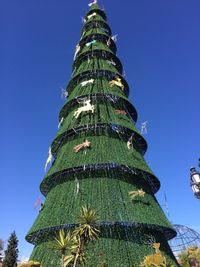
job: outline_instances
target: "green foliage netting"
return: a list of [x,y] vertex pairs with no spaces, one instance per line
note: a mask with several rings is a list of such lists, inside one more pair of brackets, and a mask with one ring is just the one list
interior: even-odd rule
[[89,23],[91,21],[95,21],[93,20],[98,21],[103,21],[105,24],[106,22],[103,18],[103,17],[98,14],[96,13],[98,12],[93,11],[97,14],[96,15],[91,17],[92,18],[89,18],[87,17],[93,14],[93,12],[88,15],[85,17],[86,21],[86,23]]
[[123,97],[121,98],[127,99],[127,98],[124,92],[120,87],[116,86],[110,87],[109,82],[110,81],[103,77],[101,78],[94,78],[94,83],[82,87],[80,83],[75,86],[71,92],[68,98],[67,102],[77,97],[84,95],[99,93],[112,94],[116,96]]
[[82,63],[78,68],[77,70],[76,68],[73,74],[73,78],[74,77],[82,72],[87,71],[102,69],[106,70],[111,71],[117,75],[120,74],[120,75],[122,74],[117,71],[116,67],[111,64],[107,63],[109,62],[103,59],[93,58],[95,59],[90,59],[88,62],[87,60]]
[[102,27],[103,28],[94,28],[86,32],[83,32],[82,36],[80,37],[82,38],[90,35],[98,33],[96,34],[104,34],[104,35],[109,37],[109,31],[106,29]]
[[[154,254],[155,252],[151,246],[152,245],[142,244],[138,243],[136,239],[134,243],[132,240],[133,232],[130,232],[128,237],[128,239],[130,235],[130,241],[119,239],[100,238],[95,241],[91,241],[88,245],[86,251],[86,267],[99,267],[103,266],[110,267],[138,267],[143,260],[146,255]],[[35,247],[32,253],[31,258],[39,261],[43,264],[43,267],[59,267],[60,259],[60,254],[52,250],[47,249],[47,244],[42,243]],[[159,233],[151,233],[156,235],[156,240],[161,243],[161,251],[162,255],[166,257],[167,262],[168,266],[172,266],[169,264],[174,264],[174,267],[179,267],[176,263],[175,259],[171,252],[168,244],[163,236],[158,234]]]
[[104,16],[106,16],[105,12],[100,8],[98,4],[95,4],[91,5],[89,12],[87,14],[91,12],[92,10],[92,13],[95,9],[95,12],[100,12],[104,14]]
[[107,22],[105,22],[101,20],[96,20],[94,17],[91,21],[90,19],[90,22],[87,23],[87,21],[84,25],[82,29],[82,31],[88,31],[93,28],[102,28],[102,27],[107,29],[109,33],[110,34],[111,34],[111,30]]
[[[134,168],[142,170],[149,173],[153,175],[152,171],[149,168],[141,154],[133,148],[128,150],[126,142],[119,137],[119,139],[104,135],[105,136],[87,136],[79,137],[73,140],[68,142],[61,147],[57,155],[57,157],[54,163],[47,173],[46,177],[64,169],[90,164],[99,163],[111,163],[113,162],[122,165],[127,165]],[[86,138],[91,142],[91,148],[85,150],[81,150],[79,153],[75,153],[73,149],[75,146],[84,142]]]
[[107,51],[111,53],[113,53],[113,51],[105,44],[99,41],[95,42],[97,43],[92,44],[89,46],[84,45],[81,50],[78,54],[77,57],[89,51],[92,53],[92,51],[97,50]]
[[[122,69],[122,65],[118,57],[116,56],[115,51],[115,47],[112,42],[111,46],[110,44],[110,48],[113,52],[112,53],[108,51],[100,49],[94,49],[90,51],[90,50],[86,52],[81,54],[80,56],[76,57],[75,61],[73,62],[72,71],[72,76],[76,70],[80,67],[80,65],[84,63],[84,62],[91,65],[91,60],[97,59],[96,60],[100,59],[106,61],[105,63],[106,63],[115,67],[115,71],[116,73],[116,69],[119,73],[122,73],[123,67]],[[103,39],[99,41],[104,43],[104,39]],[[98,35],[98,38],[102,38],[102,36]],[[95,39],[95,37],[92,38]],[[84,46],[84,44],[81,45]],[[86,67],[87,69],[87,64]],[[85,40],[84,42],[86,42]],[[97,40],[97,37],[96,38]]]
[[106,104],[100,103],[99,103],[95,105],[94,103],[95,110],[94,108],[94,113],[83,113],[76,119],[74,115],[74,113],[77,109],[77,108],[82,106],[81,103],[78,107],[77,105],[71,108],[68,113],[66,117],[61,125],[57,135],[56,138],[66,131],[70,129],[75,128],[82,125],[88,125],[100,123],[108,123],[115,124],[132,129],[132,130],[140,135],[140,134],[136,127],[134,126],[133,121],[130,116],[131,115],[116,114],[116,110],[124,110],[124,107],[119,105],[113,106],[109,100]]
[[[171,227],[171,225],[166,218],[164,214],[151,191],[151,189],[146,181],[143,180],[142,177],[135,176],[129,177],[126,175],[123,177],[116,177],[116,174],[108,178],[105,178],[109,175],[105,170],[105,175],[102,177],[93,177],[90,173],[87,177],[79,179],[79,174],[75,175],[75,180],[70,180],[53,188],[48,194],[44,205],[44,209],[39,213],[38,217],[29,233],[35,232],[42,228],[54,226],[62,224],[77,223],[77,219],[80,212],[80,207],[88,204],[97,211],[100,221],[114,222],[119,221],[154,224],[166,227]],[[146,193],[144,197],[137,197],[133,200],[129,197],[128,192],[142,188]]]

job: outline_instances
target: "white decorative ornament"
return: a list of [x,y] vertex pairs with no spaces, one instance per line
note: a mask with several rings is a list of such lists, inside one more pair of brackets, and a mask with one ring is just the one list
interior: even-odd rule
[[118,34],[115,35],[110,38],[115,42],[117,42],[117,38]]
[[50,146],[48,153],[48,157],[45,164],[45,173],[47,168],[47,167],[49,163],[51,163],[53,157],[51,152],[51,148]]
[[148,121],[144,121],[146,122],[141,123],[141,134],[147,134],[147,125]]
[[83,32],[81,36],[81,40],[83,38],[86,33],[86,31],[83,31]]
[[78,194],[80,189],[80,184],[78,179],[77,178],[76,176],[75,181],[76,185],[75,190],[76,194]]
[[110,46],[111,44],[111,40],[110,39],[112,38],[109,37],[107,41],[107,45]]
[[116,63],[111,60],[106,60],[107,62],[108,63],[114,66],[116,66]]
[[97,4],[97,0],[92,1],[94,2],[88,4],[88,5],[90,8],[93,4]]
[[86,43],[86,47],[92,46],[91,45],[96,43],[98,41],[94,40],[93,41]]
[[78,53],[79,53],[81,48],[79,44],[78,45],[77,43],[75,52],[74,56],[74,60],[75,60]]
[[127,148],[130,150],[132,148],[133,144],[132,145],[133,137],[134,134],[133,133],[129,139],[128,138],[127,144]]
[[63,88],[61,88],[61,98],[67,98],[68,96],[68,92]]
[[81,16],[81,20],[83,24],[86,23],[86,19],[82,17]]
[[58,127],[59,129],[64,120],[64,117],[62,117],[58,125]]
[[92,79],[85,81],[81,82],[81,86],[83,87],[89,84],[90,84],[94,83],[94,79]]
[[94,105],[91,105],[91,100],[89,100],[91,99],[87,100],[83,102],[83,106],[77,109],[74,113],[74,117],[77,119],[82,112],[91,111],[93,114],[94,112]]
[[72,78],[76,70],[76,67],[75,67],[71,75]]
[[91,20],[91,18],[96,16],[98,14],[95,12],[93,13],[92,14],[87,16],[88,21],[90,18]]

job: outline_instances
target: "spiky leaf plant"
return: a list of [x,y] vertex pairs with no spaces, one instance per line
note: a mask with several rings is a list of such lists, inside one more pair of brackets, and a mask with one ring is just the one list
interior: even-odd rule
[[91,240],[95,240],[98,236],[100,231],[92,225],[96,224],[98,218],[95,210],[94,210],[87,206],[83,206],[80,211],[79,221],[78,219],[79,226],[74,230],[72,234],[76,241],[72,247],[71,248],[71,255],[65,257],[65,262],[66,266],[72,261],[74,260],[73,267],[76,267],[77,263],[80,263],[81,265],[86,263],[85,252],[84,253],[86,243]]
[[81,246],[82,245],[79,237],[73,236],[72,243],[72,244],[69,249],[70,252],[69,255],[65,256],[64,261],[64,265],[65,267],[69,265],[72,261],[73,263],[73,267],[75,267],[78,261],[81,265],[84,264],[85,264],[86,260],[83,252]]
[[81,208],[79,218],[79,224],[94,224],[96,223],[98,219],[97,212],[89,206],[84,206],[82,207]]
[[66,233],[65,233],[64,229],[61,229],[58,234],[54,239],[54,241],[50,246],[51,248],[56,250],[61,251],[62,254],[66,252],[66,250],[70,247],[72,240],[72,236],[70,232]]
[[93,225],[97,222],[98,218],[98,217],[95,210],[94,210],[89,207],[85,206],[86,207],[82,207],[80,212],[79,221],[80,226],[75,229],[74,232],[73,232],[75,236],[84,237],[86,241],[87,240],[94,240],[97,238],[100,231],[96,228]]
[[63,267],[67,265],[64,265],[64,261],[66,252],[71,250],[71,245],[72,247],[74,238],[70,232],[66,233],[65,233],[64,229],[61,229],[58,234],[54,239],[54,241],[49,244],[49,248],[61,252],[61,261],[60,266]]

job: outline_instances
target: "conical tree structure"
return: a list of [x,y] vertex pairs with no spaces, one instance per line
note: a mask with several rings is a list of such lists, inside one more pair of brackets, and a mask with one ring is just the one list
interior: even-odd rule
[[[72,77],[67,87],[68,98],[59,114],[60,127],[57,135],[51,145],[50,158],[52,153],[54,161],[43,180],[40,187],[41,191],[46,198],[44,205],[34,224],[26,237],[27,241],[36,245],[30,258],[41,262],[43,267],[55,267],[60,266],[60,255],[55,251],[49,250],[48,244],[59,230],[63,229],[67,232],[76,228],[81,207],[88,205],[97,212],[99,219],[95,226],[100,230],[99,239],[88,243],[86,254],[86,267],[103,266],[113,267],[140,266],[178,266],[176,261],[166,241],[174,237],[176,233],[164,214],[154,195],[159,189],[160,183],[146,163],[143,157],[148,145],[136,128],[137,113],[133,105],[128,101],[129,87],[122,74],[122,65],[116,54],[116,46],[112,36],[111,30],[107,23],[106,14],[94,2],[86,16],[79,43],[76,47],[72,72]],[[153,258],[159,259],[157,265],[152,264]],[[149,265],[145,265],[145,260],[150,261]],[[154,244],[158,244],[157,250]]]

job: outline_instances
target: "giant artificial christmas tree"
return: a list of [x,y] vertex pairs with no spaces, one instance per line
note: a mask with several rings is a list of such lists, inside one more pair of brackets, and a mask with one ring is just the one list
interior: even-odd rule
[[[49,245],[61,228],[66,232],[72,231],[78,227],[80,211],[81,207],[91,207],[98,215],[98,220],[94,225],[99,231],[99,239],[87,243],[85,254],[86,266],[90,267],[103,266],[111,267],[146,266],[178,266],[176,261],[169,247],[167,240],[173,238],[176,234],[159,205],[154,195],[159,189],[160,183],[146,163],[143,157],[148,145],[136,128],[137,113],[132,104],[128,101],[129,87],[122,74],[122,65],[116,54],[115,38],[112,38],[111,30],[106,21],[106,16],[95,1],[91,5],[90,9],[86,16],[79,43],[76,48],[72,70],[72,77],[67,87],[68,97],[59,115],[60,127],[57,135],[51,145],[47,163],[54,159],[52,164],[42,182],[40,187],[41,191],[46,198],[44,205],[26,238],[30,242],[35,245],[31,259],[41,262],[43,267],[57,267],[60,263],[60,257],[56,251],[51,251]],[[67,266],[73,266],[72,262]],[[78,266],[82,265],[77,261]]]

